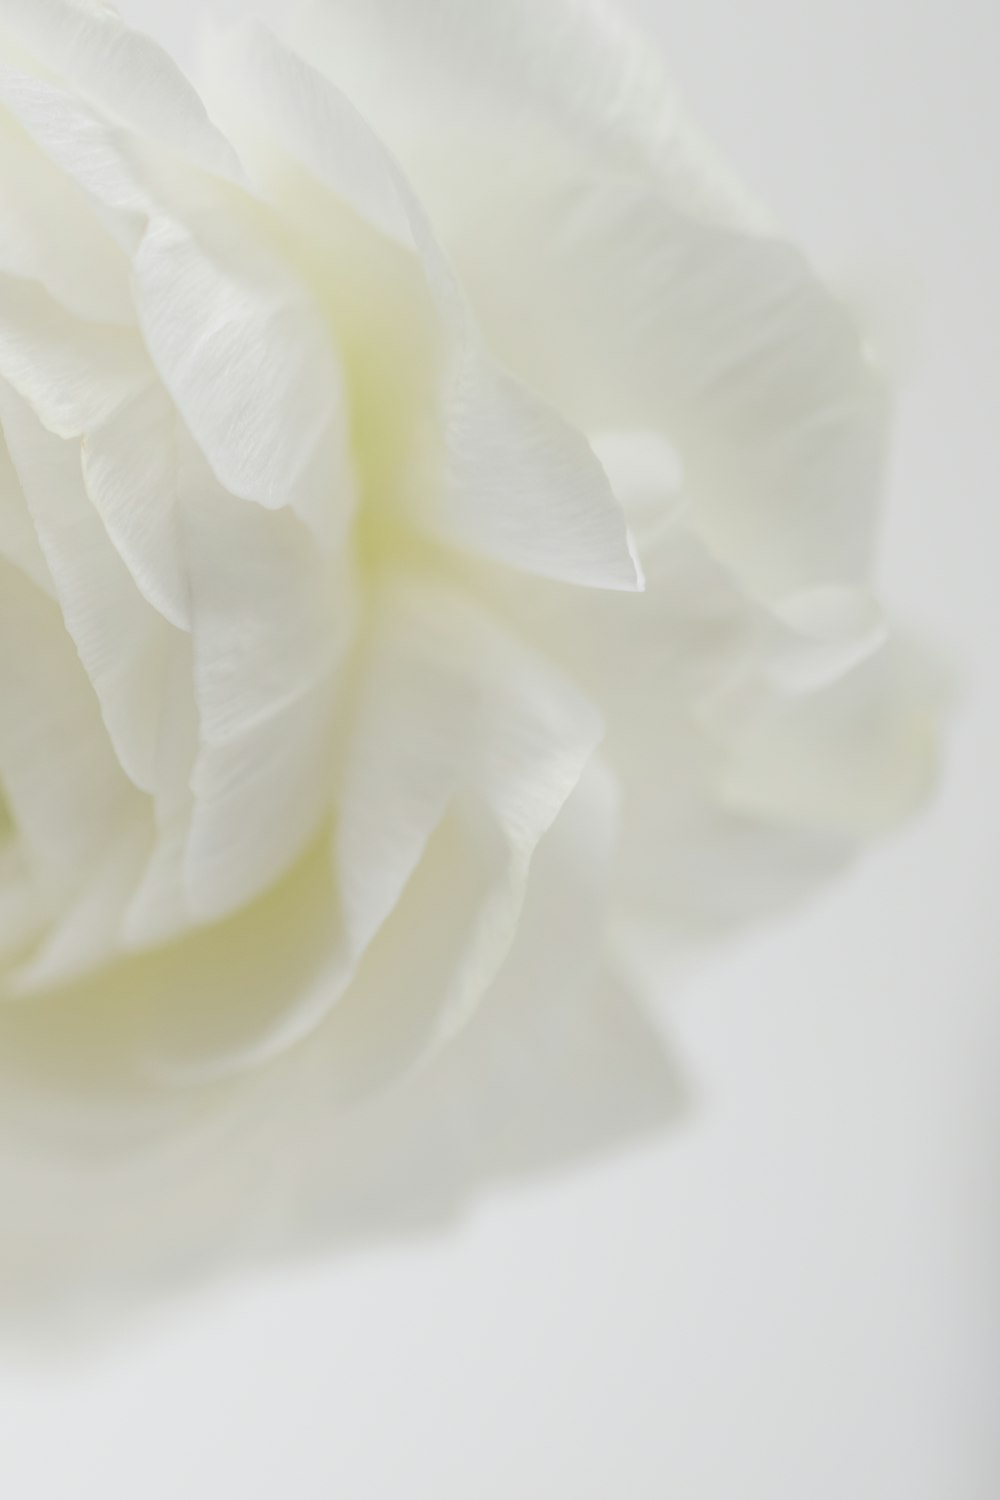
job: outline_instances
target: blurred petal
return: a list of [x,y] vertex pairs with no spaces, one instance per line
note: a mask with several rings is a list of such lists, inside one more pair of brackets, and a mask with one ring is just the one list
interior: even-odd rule
[[[320,1222],[327,1234],[367,1240],[382,1231],[429,1226],[459,1210],[471,1194],[514,1174],[547,1170],[671,1122],[685,1098],[676,1071],[634,1000],[604,967],[602,929],[616,826],[615,790],[605,771],[591,764],[540,845],[531,870],[523,915],[509,956],[468,1027],[426,1065],[340,1125],[335,1184],[314,1194],[321,1204]],[[322,1033],[302,1063],[319,1092],[327,1064],[327,1040]]]
[[926,667],[913,649],[896,642],[884,645],[834,681],[809,694],[781,694],[762,701],[739,734],[721,789],[722,802],[738,811],[773,823],[859,841],[875,837],[907,816],[924,800],[935,778],[938,759],[938,691]]
[[[35,940],[44,928],[46,912],[22,849],[7,820],[6,810],[0,801],[0,965],[6,965]],[[0,984],[0,1000],[4,987]]]
[[[465,162],[498,131],[513,132],[524,119],[540,150],[547,134],[573,145],[606,172],[623,171],[654,181],[703,216],[730,223],[764,218],[683,115],[657,56],[617,7],[604,0],[505,0],[500,6],[472,6],[464,0],[319,0],[296,0],[284,24],[298,49],[331,75],[407,163],[421,161],[422,176],[447,175]],[[454,136],[455,110],[461,110],[468,125],[459,139]]]
[[463,282],[490,344],[510,369],[584,430],[631,425],[660,430],[680,451],[696,526],[760,598],[775,599],[808,586],[865,577],[882,468],[886,402],[855,330],[797,253],[765,232],[763,216],[747,203],[677,109],[653,53],[602,3],[511,1],[493,9],[445,0],[429,5],[400,0],[306,4],[293,34],[373,122],[405,165]]
[[77,895],[48,930],[28,959],[5,976],[4,984],[12,997],[22,1000],[47,989],[66,984],[113,958],[117,951],[123,913],[149,850],[153,830],[149,820],[137,820],[97,861]]
[[887,403],[863,341],[796,251],[781,243],[680,113],[653,54],[603,0],[299,0],[292,51],[252,24],[221,35],[208,55],[214,123],[175,64],[101,0],[0,0],[0,737],[0,1191],[10,1229],[0,1243],[0,1302],[69,1274],[132,1285],[146,1272],[312,1233],[321,1243],[439,1220],[481,1181],[547,1166],[662,1124],[678,1106],[677,1080],[618,972],[664,986],[670,959],[801,894],[914,805],[934,775],[936,687],[908,647],[894,643],[868,585]]
[[679,956],[726,931],[800,899],[833,873],[877,829],[907,814],[926,792],[935,762],[936,693],[913,653],[886,643],[886,624],[865,594],[830,587],[792,596],[774,612],[761,608],[692,530],[671,451],[643,434],[618,433],[597,441],[639,544],[648,587],[642,597],[629,599],[556,588],[495,570],[476,574],[476,591],[521,629],[603,708],[609,730],[601,751],[622,785],[621,832],[610,911],[619,953],[631,966],[644,948],[656,966],[659,984]]
[[867,591],[827,585],[809,589],[787,596],[775,609],[775,640],[768,669],[770,678],[780,690],[808,692],[832,683],[866,659],[887,642],[888,627],[876,601]]
[[12,563],[44,593],[53,594],[53,584],[24,497],[5,442],[0,429],[0,556]]
[[679,451],[693,523],[721,558],[763,599],[773,600],[808,586],[866,578],[883,471],[887,398],[846,315],[825,292],[797,252],[779,243],[687,219],[670,201],[632,183],[591,182],[578,166],[572,173],[541,180],[534,195],[522,189],[517,208],[493,201],[497,219],[470,211],[466,246],[456,254],[488,334],[507,362],[587,430],[631,424],[662,432]]
[[[408,1056],[406,1017],[447,952],[446,929],[426,925],[425,914],[444,910],[435,893],[443,848],[409,914],[411,930],[426,933],[410,974],[406,950],[387,938],[352,1011],[340,1007],[308,1044],[234,1087],[178,1095],[128,1092],[126,1069],[116,1075],[121,1093],[95,1126],[85,1092],[74,1096],[63,1077],[61,1125],[71,1143],[68,1172],[39,1159],[0,1160],[11,1225],[0,1250],[0,1297],[94,1292],[96,1283],[117,1297],[190,1269],[305,1243],[326,1253],[387,1234],[436,1228],[467,1204],[469,1194],[517,1173],[549,1170],[657,1129],[675,1118],[684,1093],[659,1039],[623,987],[591,966],[615,813],[607,782],[588,773],[540,846],[530,879],[524,923],[500,978],[463,1034],[429,1064],[375,1098],[368,1092]],[[176,1002],[211,1033],[216,999],[253,1007],[269,987],[301,988],[320,961],[323,905],[322,863],[306,867],[262,907],[189,941],[195,946],[132,961],[100,986],[80,985],[25,1012],[0,1015],[5,1057],[50,1055],[52,1069],[90,1059],[89,1081],[107,1101],[110,1081],[95,1038],[118,1036],[112,1057],[143,1043],[155,1007],[168,1018]],[[22,1123],[30,1107],[17,1074],[0,1094],[6,1120]],[[126,1123],[143,1144],[135,1152],[109,1153],[105,1141]],[[36,1254],[39,1221],[53,1249],[42,1264]],[[73,1045],[74,1022],[83,1018],[90,1051]],[[16,1212],[22,1193],[31,1193],[31,1215]],[[345,1113],[345,1103],[363,1096],[362,1107]],[[138,1019],[130,999],[146,997]]]

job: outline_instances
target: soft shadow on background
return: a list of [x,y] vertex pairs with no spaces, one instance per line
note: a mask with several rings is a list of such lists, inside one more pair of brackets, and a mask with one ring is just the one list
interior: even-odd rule
[[[0,1491],[19,1500],[164,1500],[289,1495],[298,1500],[465,1500],[664,1500],[993,1500],[1000,1486],[994,1429],[1000,1346],[996,1277],[1000,948],[994,911],[1000,874],[1000,707],[995,651],[1000,623],[997,425],[1000,225],[992,187],[1000,160],[1000,111],[994,80],[1000,21],[991,0],[633,0],[702,120],[753,187],[859,308],[904,384],[882,580],[896,612],[941,646],[958,669],[959,700],[944,789],[926,816],[807,912],[741,946],[681,994],[670,1020],[685,1074],[698,1080],[699,1107],[683,1128],[563,1178],[491,1198],[452,1235],[255,1281],[178,1306],[126,1344],[68,1366],[0,1370]],[[125,15],[187,54],[196,0],[120,0]],[[222,13],[270,10],[229,0]]]

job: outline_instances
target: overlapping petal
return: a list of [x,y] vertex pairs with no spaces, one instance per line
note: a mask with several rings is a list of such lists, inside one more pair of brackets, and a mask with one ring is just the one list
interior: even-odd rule
[[6,800],[32,867],[52,902],[82,886],[112,841],[141,813],[143,798],[122,770],[102,724],[97,699],[82,667],[57,605],[16,569],[3,562],[3,587],[0,591],[0,699],[5,707],[0,719],[0,769]]
[[[282,168],[267,153],[267,143],[296,160],[375,232],[411,249],[424,274],[422,292],[438,314],[441,340],[440,453],[433,482],[419,490],[409,519],[445,541],[546,576],[594,586],[631,590],[641,584],[621,514],[598,463],[581,435],[536,396],[496,365],[483,341],[468,303],[426,216],[394,160],[335,86],[259,28],[245,28],[226,38],[216,53],[215,69],[220,97],[234,117],[234,131],[248,133],[248,154],[273,188]],[[324,210],[317,205],[314,216],[321,224]]]
[[117,326],[85,324],[65,311],[36,283],[0,275],[0,376],[30,404],[48,430],[59,437],[74,438],[107,420],[149,383],[150,371],[142,346],[133,330]]
[[66,82],[149,140],[170,148],[205,170],[225,176],[240,177],[240,168],[231,147],[210,121],[200,97],[171,57],[149,37],[130,28],[111,6],[100,0],[85,4],[74,0],[2,0],[0,7],[0,56],[3,32],[35,57],[45,72],[62,75]]
[[0,1247],[0,1276],[32,1277],[31,1235],[50,1236],[93,1188],[99,1208],[77,1243],[115,1274],[303,1216],[340,1232],[434,1218],[483,1177],[543,1164],[660,1122],[676,1101],[675,1080],[611,970],[665,958],[799,895],[920,800],[933,773],[935,692],[915,653],[894,641],[869,585],[887,403],[862,339],[799,254],[782,243],[682,115],[648,49],[600,0],[304,0],[286,44],[250,25],[222,33],[207,53],[209,111],[172,61],[99,0],[0,0],[0,804],[0,1107],[17,1135],[72,1139],[72,1161],[3,1162],[3,1190],[40,1187],[23,1235]]
[[[419,191],[471,298],[485,333],[506,364],[585,430],[628,425],[662,431],[681,453],[694,518],[708,541],[763,599],[776,599],[803,587],[865,576],[882,472],[887,400],[855,329],[800,255],[775,237],[677,107],[653,53],[601,0],[471,6],[457,0],[414,6],[403,0],[303,4],[292,32],[384,134]],[[464,122],[458,139],[449,132],[455,117]]]
[[[364,983],[366,1027],[398,1061],[430,1053],[464,1024],[499,967],[513,939],[533,854],[582,774],[602,732],[595,710],[568,682],[454,590],[440,583],[396,579],[385,585],[359,670],[359,686],[339,776],[330,860],[334,890],[328,918],[329,954],[320,977],[293,1000],[282,994],[272,1015],[244,1007],[218,1056],[202,1047],[199,1022],[172,1066],[171,1077],[204,1079],[261,1065],[315,1030],[335,1005],[359,1005],[350,988],[363,962],[393,975],[383,984]],[[409,974],[408,1000],[374,1000],[372,990],[397,997]],[[434,965],[434,982],[416,979],[423,962]]]
[[0,172],[4,186],[3,205],[0,214],[0,272],[23,279],[37,280],[58,303],[76,316],[95,322],[130,323],[134,321],[126,260],[99,220],[85,194],[67,179],[12,119],[0,113]]
[[0,388],[0,420],[67,627],[100,701],[104,720],[124,770],[141,790],[154,792],[161,725],[177,713],[177,705],[164,701],[165,674],[175,632],[143,599],[132,577],[113,547],[84,487],[79,441],[65,440],[48,433],[27,405],[11,391]]

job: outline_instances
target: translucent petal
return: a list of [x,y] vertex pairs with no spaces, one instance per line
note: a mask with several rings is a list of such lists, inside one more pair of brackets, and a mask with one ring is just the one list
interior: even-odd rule
[[631,182],[594,182],[580,164],[548,175],[536,166],[534,186],[519,178],[517,198],[480,213],[470,206],[454,251],[488,335],[509,365],[588,431],[629,424],[661,432],[679,452],[693,522],[718,554],[764,600],[833,581],[858,582],[867,576],[883,471],[887,398],[847,314],[826,293],[797,252],[776,240],[743,234],[686,217],[669,200]]
[[493,8],[446,0],[414,5],[405,0],[306,4],[292,34],[316,64],[324,67],[380,131],[409,174],[462,281],[490,345],[510,369],[583,430],[637,425],[660,431],[681,453],[695,525],[758,596],[771,601],[808,586],[861,581],[867,571],[884,448],[885,396],[856,331],[798,254],[774,237],[679,111],[653,54],[604,3],[518,0]]
[[763,609],[690,528],[669,450],[621,434],[600,444],[639,542],[648,582],[638,599],[538,586],[525,578],[483,570],[474,580],[478,593],[511,619],[603,708],[608,728],[602,752],[622,784],[620,853],[611,907],[623,954],[635,954],[652,940],[661,984],[667,959],[802,897],[837,870],[871,832],[907,814],[923,794],[933,773],[935,692],[910,653],[885,643],[885,624],[863,596],[833,588],[793,597],[779,613]]
[[107,119],[76,93],[65,90],[49,78],[10,68],[0,69],[0,101],[53,166],[64,175],[66,183],[89,197],[98,218],[119,251],[132,252],[142,235],[148,215],[157,207],[156,175],[144,161],[138,142],[122,127]]
[[[328,1252],[400,1232],[435,1229],[461,1209],[471,1193],[520,1173],[545,1171],[661,1127],[675,1117],[684,1092],[656,1034],[622,986],[591,968],[614,812],[605,789],[587,776],[545,838],[533,866],[524,921],[502,976],[465,1032],[430,1064],[357,1110],[344,1110],[365,1088],[391,1077],[393,1028],[377,1002],[393,977],[392,1004],[403,1022],[448,947],[430,927],[416,966],[409,950],[386,942],[384,968],[374,970],[353,1014],[340,1008],[309,1044],[234,1087],[178,1095],[137,1086],[124,1059],[151,1034],[150,1009],[169,1015],[176,1001],[210,1033],[216,1000],[254,1007],[269,988],[302,987],[318,960],[324,903],[322,860],[223,934],[208,931],[175,950],[133,962],[100,983],[73,987],[52,1003],[0,1015],[3,1055],[12,1066],[0,1093],[5,1129],[0,1136],[0,1180],[10,1223],[0,1248],[0,1296],[23,1305],[27,1295],[115,1293],[246,1254],[260,1257],[261,1245],[312,1244]],[[45,1145],[32,1152],[37,1116],[25,1087],[28,1056],[59,1079],[59,1115],[46,1088]],[[3,1153],[2,1140],[17,1140],[17,1157]],[[39,1265],[40,1236],[51,1250]],[[89,1046],[74,1044],[83,1026]],[[103,1101],[97,1112],[87,1083]]]
[[[220,93],[254,141],[271,129],[276,144],[342,199],[375,230],[411,247],[418,256],[445,340],[440,403],[444,442],[443,473],[420,492],[416,521],[447,542],[547,576],[600,587],[633,589],[640,585],[622,518],[604,475],[585,441],[550,408],[496,366],[484,346],[460,287],[420,207],[395,164],[350,105],[330,83],[259,28],[241,28],[214,51]],[[242,114],[232,97],[244,87]],[[242,67],[233,67],[234,49]]]
[[739,734],[720,791],[726,805],[760,819],[857,841],[873,838],[909,815],[926,798],[937,772],[939,690],[927,668],[912,647],[889,641],[829,684],[813,692],[777,694],[763,701]]
[[137,819],[97,861],[77,894],[48,929],[31,956],[5,976],[4,983],[9,995],[21,1001],[40,991],[67,984],[108,962],[118,951],[122,916],[149,850],[153,830],[149,819]]
[[513,848],[531,849],[576,781],[602,730],[597,713],[560,678],[459,595],[441,586],[396,580],[382,596],[374,643],[370,648],[341,792],[335,839],[335,858],[348,932],[360,952],[387,915],[450,799],[464,786],[483,798]]
[[[14,958],[37,939],[44,927],[46,912],[22,849],[12,828],[8,826],[0,829],[0,971]],[[4,821],[4,809],[0,803],[0,822]],[[4,985],[0,980],[0,997]]]
[[330,548],[342,541],[354,510],[354,481],[347,443],[347,415],[341,370],[331,340],[308,293],[261,243],[252,242],[238,218],[224,229],[217,225],[208,243],[173,219],[162,218],[151,224],[135,257],[135,282],[138,313],[153,361],[187,425],[223,487],[270,510],[291,506]]
[[162,725],[176,710],[163,700],[175,630],[144,600],[127,568],[113,548],[84,488],[79,440],[63,440],[50,434],[14,392],[0,390],[0,418],[68,629],[97,694],[108,731],[125,771],[140,789],[155,793],[157,757]]
[[85,324],[64,311],[36,284],[0,274],[0,375],[31,405],[49,431],[63,438],[77,437],[111,417],[129,400],[147,387],[152,376],[140,341],[134,331],[109,325]]
[[94,867],[123,830],[144,816],[146,801],[123,773],[101,720],[98,702],[56,605],[16,570],[0,561],[0,699],[5,707],[0,719],[0,779],[27,856],[53,902],[88,879]]
[[190,588],[182,546],[177,507],[178,434],[176,412],[160,386],[153,382],[100,425],[88,431],[83,447],[83,474],[88,494],[112,542],[126,564],[141,595],[168,621],[180,629],[190,629]]
[[[295,0],[283,26],[301,53],[332,76],[408,165],[420,161],[422,177],[449,173],[499,132],[515,133],[520,121],[540,149],[545,131],[572,144],[606,172],[624,172],[656,183],[701,216],[722,223],[763,223],[763,217],[684,115],[654,50],[609,0],[505,0],[502,6],[472,6],[464,0],[375,0]],[[459,138],[453,133],[457,110],[466,124]]]
[[68,181],[17,127],[0,113],[0,174],[5,188],[0,220],[0,270],[9,275],[39,281],[56,301],[76,316],[95,322],[130,323],[134,321],[125,256],[97,219],[92,205],[76,185]]
[[[378,1038],[378,1051],[364,1067],[384,1067],[383,1050],[397,1069],[429,1054],[466,1022],[502,962],[514,935],[533,852],[576,784],[600,734],[600,720],[583,698],[466,600],[439,586],[395,583],[383,598],[339,787],[333,848],[334,904],[328,919],[329,956],[317,981],[298,995],[284,994],[271,1016],[246,1010],[232,1017],[226,1045],[215,1051],[178,1034],[168,1076],[195,1082],[261,1066],[324,1024]],[[365,999],[363,1013],[353,987],[356,969]]]
[[0,25],[29,50],[47,72],[60,74],[75,88],[151,140],[174,150],[205,170],[238,179],[241,170],[231,148],[211,122],[198,95],[171,57],[151,38],[127,26],[114,9],[104,4],[82,4],[75,0],[0,0]]
[[194,805],[184,878],[189,905],[201,919],[216,919],[261,890],[290,865],[314,836],[332,801],[340,679],[357,620],[352,563],[345,551],[329,558],[294,514],[249,506],[220,489],[190,442],[183,450],[179,483],[182,534],[190,584],[195,693],[200,721],[200,745],[192,779]]
[[0,556],[16,566],[44,593],[53,594],[53,586],[44,555],[39,545],[37,535],[24,499],[19,480],[10,459],[6,444],[0,431]]

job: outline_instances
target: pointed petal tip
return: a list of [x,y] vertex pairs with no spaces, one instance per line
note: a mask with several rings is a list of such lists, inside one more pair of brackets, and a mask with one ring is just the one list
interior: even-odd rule
[[641,594],[646,592],[647,585],[645,573],[635,538],[630,529],[626,533],[626,543],[628,554],[631,564],[631,580],[625,584],[623,591],[633,593]]

